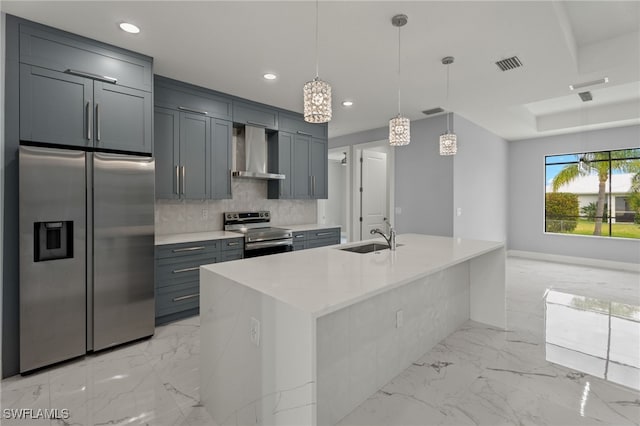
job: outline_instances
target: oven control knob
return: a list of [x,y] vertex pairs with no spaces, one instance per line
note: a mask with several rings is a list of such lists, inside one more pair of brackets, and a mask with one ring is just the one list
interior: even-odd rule
[[269,216],[269,212],[265,212],[264,215],[265,218],[268,218]]
[[264,217],[264,213],[262,212],[260,212],[259,215],[259,217]]
[[238,214],[236,214],[238,213],[234,214],[234,218],[237,219],[238,219]]
[[230,214],[228,214],[226,215],[227,219],[231,219],[232,217],[232,215]]

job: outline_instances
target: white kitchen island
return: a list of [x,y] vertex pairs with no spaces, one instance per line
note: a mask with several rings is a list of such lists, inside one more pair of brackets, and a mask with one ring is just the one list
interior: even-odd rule
[[397,236],[399,246],[395,252],[387,250],[365,254],[348,252],[339,249],[361,243],[307,250],[203,266],[200,281],[201,341],[201,401],[218,425],[333,425],[422,355],[469,319],[501,328],[505,328],[505,256],[503,243],[409,234]]

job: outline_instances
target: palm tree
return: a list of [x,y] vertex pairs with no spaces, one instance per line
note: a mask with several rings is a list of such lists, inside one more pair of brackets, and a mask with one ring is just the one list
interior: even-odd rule
[[638,173],[640,170],[640,161],[638,158],[640,153],[638,149],[623,150],[615,151],[615,158],[610,157],[610,152],[602,152],[588,153],[583,155],[578,163],[568,164],[552,179],[552,188],[555,193],[562,185],[566,185],[580,177],[593,174],[597,174],[599,183],[596,207],[595,225],[593,235],[601,235],[602,224],[602,220],[604,212],[606,191],[606,183],[609,178],[610,172],[618,171],[623,172]]

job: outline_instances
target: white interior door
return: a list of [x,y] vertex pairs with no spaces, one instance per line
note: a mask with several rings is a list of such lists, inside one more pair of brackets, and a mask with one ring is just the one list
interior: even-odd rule
[[361,174],[361,216],[360,239],[364,240],[372,238],[370,231],[375,228],[386,230],[384,220],[387,216],[387,153],[363,149],[362,151]]

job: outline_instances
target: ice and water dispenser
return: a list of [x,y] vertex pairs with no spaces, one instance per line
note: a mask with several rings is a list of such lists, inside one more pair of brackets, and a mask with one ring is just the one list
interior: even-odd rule
[[34,222],[34,262],[73,258],[73,221],[56,221],[54,222]]

